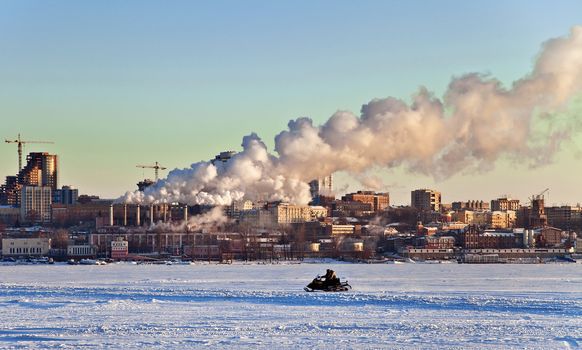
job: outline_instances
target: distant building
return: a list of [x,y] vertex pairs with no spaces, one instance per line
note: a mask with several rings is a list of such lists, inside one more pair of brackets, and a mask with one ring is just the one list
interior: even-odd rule
[[53,191],[57,190],[58,178],[57,156],[47,153],[33,152],[28,155],[26,166],[23,167],[16,176],[8,176],[4,185],[0,187],[0,205],[7,205],[19,207],[21,200],[20,194],[23,186],[40,186],[49,187]]
[[346,236],[353,235],[355,231],[355,226],[353,225],[346,225],[330,224],[325,226],[325,232],[327,237],[344,236]]
[[582,207],[578,206],[554,206],[545,208],[545,213],[547,217],[547,221],[549,225],[559,228],[564,229],[578,229],[582,228]]
[[2,241],[2,256],[45,256],[49,253],[51,246],[51,240],[48,238],[3,238]]
[[9,226],[13,226],[19,221],[20,217],[20,208],[17,208],[9,206],[0,206],[0,224],[3,224]]
[[456,211],[465,210],[489,210],[490,208],[490,204],[482,200],[470,200],[465,202],[460,201],[454,202],[453,201],[451,209]]
[[373,208],[373,204],[356,201],[349,201],[342,200],[336,201],[332,204],[333,216],[361,216],[370,215],[374,212]]
[[487,213],[487,227],[495,229],[502,229],[509,228],[514,226],[516,221],[516,211],[506,210],[508,211],[493,211]]
[[51,223],[51,210],[52,194],[51,187],[47,186],[23,186],[21,192],[20,218],[22,222],[35,223]]
[[216,155],[214,159],[211,160],[211,162],[214,166],[215,165],[220,162],[223,163],[225,163],[235,155],[237,153],[234,151],[223,151]]
[[531,199],[531,206],[529,220],[529,227],[532,228],[538,227],[542,227],[547,225],[547,217],[545,213],[544,202],[544,196],[537,196]]
[[411,192],[411,206],[417,210],[426,211],[439,211],[441,202],[441,194],[440,192],[428,189],[419,189]]
[[88,258],[96,258],[97,247],[92,245],[85,244],[83,245],[67,245],[67,257],[75,259]]
[[491,211],[502,211],[511,210],[516,211],[519,209],[520,205],[520,201],[517,199],[512,199],[506,196],[491,201],[491,205],[490,207]]
[[227,216],[233,218],[237,218],[244,212],[253,210],[253,202],[249,200],[237,200],[239,201],[234,201],[229,205],[225,207],[225,209]]
[[318,179],[313,180],[309,183],[311,196],[314,200],[321,195],[330,195],[333,191],[333,179],[332,175],[330,175],[325,177]]
[[154,184],[154,181],[150,179],[145,179],[137,183],[138,190],[142,192],[148,187]]
[[129,244],[128,246],[128,241],[123,238],[125,237],[117,237],[116,240],[111,241],[111,258],[114,259],[124,259],[128,257],[128,251]]
[[425,237],[425,248],[428,249],[452,249],[454,246],[455,242],[455,238],[450,236],[444,236],[438,237],[432,236],[429,236]]
[[389,208],[389,193],[375,193],[372,191],[358,191],[355,193],[346,194],[346,195],[342,197],[342,200],[348,202],[356,202],[367,203],[371,205],[373,212],[382,211]]
[[315,221],[319,218],[327,216],[327,209],[323,207],[294,205],[286,203],[280,203],[268,208],[269,212],[271,212],[274,223],[279,224],[299,223],[304,222]]
[[54,191],[53,196],[53,203],[57,204],[72,205],[77,204],[78,196],[78,189],[75,189],[69,186],[62,186],[62,188]]
[[540,229],[539,240],[539,246],[548,247],[558,247],[562,245],[562,241],[566,239],[568,235],[562,230],[558,228],[552,227],[545,227]]
[[460,211],[455,211],[452,215],[452,221],[467,224],[473,224],[474,218],[474,212],[470,210],[458,210]]

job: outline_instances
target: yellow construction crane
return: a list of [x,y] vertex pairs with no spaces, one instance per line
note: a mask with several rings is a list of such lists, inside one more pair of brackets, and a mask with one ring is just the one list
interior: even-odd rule
[[141,168],[148,168],[155,169],[155,180],[157,181],[159,177],[159,170],[166,170],[167,168],[162,166],[156,161],[154,165],[136,165],[136,167]]
[[19,172],[22,168],[22,159],[23,145],[26,144],[32,144],[30,143],[39,144],[54,144],[54,142],[48,141],[27,141],[21,140],[21,138],[20,134],[18,134],[18,138],[15,140],[5,140],[6,143],[17,143],[19,162],[19,166],[18,170]]

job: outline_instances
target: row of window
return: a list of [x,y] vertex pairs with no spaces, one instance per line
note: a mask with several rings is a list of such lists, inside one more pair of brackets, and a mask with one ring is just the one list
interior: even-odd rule
[[73,248],[69,248],[69,254],[74,255],[89,255],[93,253],[92,248],[90,247],[71,247]]
[[41,248],[33,247],[29,247],[31,248],[25,247],[27,248],[10,248],[10,254],[40,254],[41,252]]

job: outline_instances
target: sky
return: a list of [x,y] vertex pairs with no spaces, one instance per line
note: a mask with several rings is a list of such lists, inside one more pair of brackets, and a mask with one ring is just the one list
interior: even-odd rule
[[[274,136],[287,127],[288,120],[307,115],[320,124],[338,110],[359,111],[362,105],[375,98],[394,97],[407,99],[423,85],[440,97],[452,78],[471,72],[491,74],[507,85],[529,73],[544,40],[567,35],[573,25],[582,24],[582,1],[301,1],[285,2],[263,1],[51,1],[5,0],[0,2],[0,138],[15,139],[20,132],[23,139],[55,141],[54,145],[27,145],[24,152],[45,151],[59,155],[60,185],[73,185],[82,193],[117,198],[145,177],[153,177],[153,171],[136,168],[136,164],[152,164],[156,161],[171,169],[188,167],[191,163],[212,158],[222,150],[239,150],[243,136],[256,131],[272,150]],[[491,171],[459,174],[440,181],[401,169],[376,169],[393,204],[408,204],[412,188],[431,188],[442,191],[444,202],[473,199],[489,200],[505,193],[526,202],[527,198],[549,187],[548,204],[582,203],[581,171],[582,141],[579,134],[564,144],[550,164],[535,168],[501,159]],[[0,177],[17,173],[17,146],[3,143],[0,147]],[[337,193],[365,188],[346,174],[336,174]]]

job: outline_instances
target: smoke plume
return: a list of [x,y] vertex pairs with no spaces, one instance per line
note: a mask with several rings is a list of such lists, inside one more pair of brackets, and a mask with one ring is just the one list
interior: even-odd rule
[[348,111],[337,111],[322,125],[315,125],[309,117],[289,121],[288,129],[275,136],[275,155],[270,153],[259,137],[254,133],[243,138],[242,150],[225,163],[198,162],[185,169],[176,169],[143,192],[129,192],[119,200],[130,203],[180,202],[190,204],[224,205],[236,200],[279,200],[302,204],[310,200],[308,181],[340,171],[346,171],[357,176],[374,167],[388,168],[402,166],[413,172],[422,173],[441,179],[460,172],[491,169],[500,157],[514,159],[535,166],[549,162],[563,141],[570,138],[579,120],[572,118],[564,121],[556,118],[582,90],[582,26],[572,27],[569,36],[552,39],[544,43],[531,73],[507,87],[493,77],[476,73],[467,74],[453,79],[441,100],[422,86],[409,103],[395,98],[374,99],[362,106],[360,116]]

